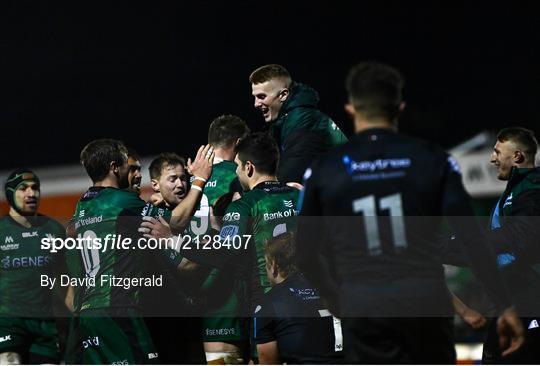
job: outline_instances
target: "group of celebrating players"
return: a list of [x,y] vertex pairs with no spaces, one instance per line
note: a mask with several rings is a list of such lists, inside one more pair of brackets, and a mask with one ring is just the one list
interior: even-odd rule
[[[4,184],[10,211],[0,222],[0,363],[132,364],[138,364],[351,363],[455,363],[452,313],[468,308],[446,288],[443,263],[471,267],[493,302],[498,316],[490,321],[483,359],[491,363],[538,363],[536,348],[540,338],[536,310],[540,304],[540,277],[536,271],[540,258],[535,218],[540,210],[540,169],[535,167],[536,141],[533,132],[516,126],[500,131],[491,159],[507,186],[492,215],[489,231],[477,224],[456,161],[436,145],[397,133],[397,121],[404,108],[402,75],[393,67],[378,63],[361,63],[352,68],[345,82],[349,97],[346,109],[354,121],[354,136],[348,139],[328,116],[317,109],[318,95],[311,87],[294,81],[284,67],[275,64],[259,67],[250,76],[253,97],[270,129],[253,134],[242,119],[233,115],[221,115],[209,125],[207,145],[201,146],[193,160],[162,152],[148,167],[153,194],[147,203],[140,198],[142,172],[139,156],[116,139],[98,139],[85,145],[79,159],[94,184],[80,199],[66,228],[51,218],[39,215],[40,180],[30,169],[15,169]],[[169,244],[155,248],[95,248],[91,241],[114,237],[155,239]],[[59,295],[73,316],[68,321],[62,356],[52,296]],[[87,245],[52,253],[42,247],[43,238],[85,238]],[[69,278],[68,286],[42,286],[47,276]],[[116,285],[112,279],[140,279],[139,286]],[[443,227],[453,240],[440,240]]]

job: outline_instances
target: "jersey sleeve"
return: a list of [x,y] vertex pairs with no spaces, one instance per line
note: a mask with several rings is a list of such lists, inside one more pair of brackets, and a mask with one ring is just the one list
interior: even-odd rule
[[270,302],[264,300],[263,304],[258,306],[254,315],[255,341],[256,344],[263,344],[271,342],[277,340],[276,334],[275,329],[276,331],[277,322],[276,315]]
[[303,181],[304,189],[301,191],[298,203],[298,208],[300,215],[298,219],[297,234],[297,264],[308,280],[317,287],[333,309],[336,310],[332,300],[337,299],[336,287],[331,274],[331,265],[327,254],[329,249],[326,241],[328,234],[325,230],[325,225],[321,224],[323,214],[321,200],[321,183],[324,181],[320,179],[322,161],[316,161],[304,174]]

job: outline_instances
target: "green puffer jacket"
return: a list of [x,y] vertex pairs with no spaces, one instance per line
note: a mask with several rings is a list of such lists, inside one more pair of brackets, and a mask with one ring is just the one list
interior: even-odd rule
[[287,182],[292,181],[301,182],[302,176],[306,168],[310,165],[314,158],[322,154],[331,148],[348,142],[347,138],[340,129],[329,116],[321,112],[317,107],[319,100],[318,93],[312,88],[304,84],[293,82],[289,97],[282,107],[276,121],[271,124],[271,132],[280,146],[281,158],[278,173],[279,180]]

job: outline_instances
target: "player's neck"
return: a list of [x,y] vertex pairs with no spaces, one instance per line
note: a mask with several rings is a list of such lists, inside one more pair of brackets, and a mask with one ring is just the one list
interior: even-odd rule
[[396,123],[394,123],[385,119],[368,119],[356,114],[354,124],[355,133],[358,134],[370,129],[386,129],[394,131],[397,131],[397,127]]
[[9,214],[11,218],[21,225],[25,227],[29,228],[32,226],[30,222],[26,216],[23,216],[13,208],[11,207],[10,206]]
[[274,175],[261,175],[254,178],[252,182],[251,181],[249,187],[251,191],[255,186],[256,186],[261,183],[268,181],[278,181],[277,177]]
[[536,168],[534,160],[533,162],[526,162],[519,164],[514,165],[518,168]]
[[94,183],[94,187],[106,187],[119,188],[118,180],[114,177],[106,176],[103,180],[99,181],[97,181]]
[[228,161],[234,161],[235,155],[235,153],[234,148],[228,148],[230,149],[219,147],[215,147],[214,150],[216,160],[221,161],[225,160]]
[[275,277],[274,276],[274,281],[275,285],[281,284],[283,282],[287,279],[287,276],[282,276],[281,273],[279,274]]

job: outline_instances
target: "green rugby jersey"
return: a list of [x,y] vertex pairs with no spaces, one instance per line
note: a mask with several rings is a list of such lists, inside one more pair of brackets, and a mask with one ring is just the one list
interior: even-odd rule
[[45,216],[38,216],[31,219],[32,225],[29,229],[21,225],[8,215],[0,219],[0,316],[10,316],[41,317],[52,316],[52,297],[53,291],[47,286],[41,286],[41,275],[54,276],[54,270],[62,266],[63,256],[62,252],[51,253],[48,249],[41,249],[41,238],[65,238],[65,229],[61,224],[54,220]]
[[[297,213],[295,208],[298,200],[299,191],[282,183],[273,181],[267,181],[259,184],[250,191],[245,193],[242,198],[230,204],[223,219],[223,226],[220,234],[223,241],[228,237],[232,243],[235,237],[244,239],[241,243],[246,244],[244,235],[252,235],[248,245],[248,252],[249,258],[235,260],[238,264],[238,260],[243,261],[251,275],[251,291],[251,304],[259,304],[263,294],[269,291],[271,287],[266,274],[264,251],[264,244],[269,239],[294,230],[296,225],[295,217]],[[224,248],[223,253],[247,253]]]
[[[195,213],[186,232],[193,237],[211,234],[210,217],[210,207],[215,205],[219,198],[228,193],[238,190],[234,183],[237,183],[236,169],[237,165],[231,161],[223,160],[214,164],[212,174],[205,186],[198,209]],[[212,313],[223,313],[230,314],[236,307],[237,302],[233,292],[232,279],[229,273],[214,268],[201,286],[202,295],[206,298],[208,310]],[[193,183],[193,176],[191,179]]]
[[[211,229],[210,224],[210,206],[214,206],[218,199],[225,194],[226,194],[235,190],[234,183],[237,177],[236,174],[236,169],[237,165],[231,161],[222,160],[218,163],[214,164],[212,174],[205,186],[201,200],[188,229],[189,235],[201,235],[210,234]],[[193,182],[194,177],[192,177],[190,182]]]
[[85,279],[95,278],[95,286],[86,283],[80,301],[80,310],[115,307],[137,307],[139,303],[139,290],[136,286],[125,289],[120,286],[111,286],[110,281],[106,281],[102,284],[101,279],[110,276],[134,278],[143,277],[143,251],[136,247],[136,241],[139,237],[137,231],[141,216],[147,214],[148,208],[135,192],[109,187],[91,187],[78,202],[74,216],[76,233],[78,238],[100,238],[103,242],[107,235],[120,235],[124,238],[130,237],[132,241],[131,246],[127,249],[112,248],[110,244],[105,250],[101,249],[84,247],[81,251],[82,261],[84,267]]

